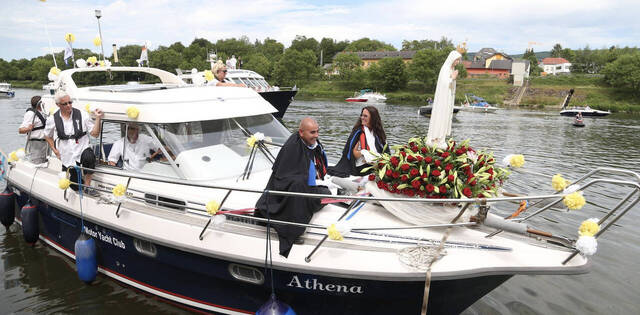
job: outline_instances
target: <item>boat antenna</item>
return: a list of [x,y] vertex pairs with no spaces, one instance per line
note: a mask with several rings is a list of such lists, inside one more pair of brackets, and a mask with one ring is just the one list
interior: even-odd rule
[[103,45],[103,38],[101,32],[100,17],[101,19],[102,13],[101,15],[101,10],[95,10],[95,15],[97,19],[99,31],[100,43],[103,61],[105,60],[104,50]]
[[52,56],[54,64],[54,65],[57,69],[57,63],[55,57],[54,51],[53,50],[52,43],[48,30],[46,19],[44,21],[45,33],[46,33],[49,44],[49,46]]

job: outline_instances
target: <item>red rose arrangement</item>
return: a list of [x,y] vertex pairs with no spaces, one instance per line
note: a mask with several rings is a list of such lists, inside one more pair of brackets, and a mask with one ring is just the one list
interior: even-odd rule
[[409,139],[406,145],[396,146],[393,154],[381,154],[371,167],[364,170],[374,169],[373,173],[369,176],[369,180],[376,181],[378,188],[394,193],[409,196],[419,196],[425,198],[447,199],[462,198],[487,198],[496,196],[497,190],[508,176],[509,171],[495,166],[495,160],[493,154],[475,150],[468,145],[469,139],[458,144],[451,139],[447,143],[447,149],[441,149],[434,146],[426,145],[426,138],[417,137]]

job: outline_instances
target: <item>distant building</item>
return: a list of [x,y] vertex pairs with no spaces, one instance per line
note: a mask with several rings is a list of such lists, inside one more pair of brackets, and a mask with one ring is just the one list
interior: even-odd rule
[[352,53],[357,54],[359,58],[363,61],[363,68],[368,68],[371,64],[379,62],[381,59],[389,57],[400,57],[406,63],[410,62],[417,51],[362,51],[360,52],[341,52],[344,53]]
[[463,65],[465,66],[469,77],[484,75],[490,75],[502,78],[508,78],[511,74],[513,58],[504,53],[498,52],[492,48],[483,48],[474,55],[473,61],[463,61]]
[[511,67],[511,74],[513,77],[513,82],[514,86],[522,86],[525,79],[529,77],[530,67],[530,60],[513,60]]
[[539,65],[543,70],[543,72],[550,75],[554,75],[564,73],[570,73],[571,63],[567,60],[563,58],[554,58],[548,57],[550,58],[544,58]]

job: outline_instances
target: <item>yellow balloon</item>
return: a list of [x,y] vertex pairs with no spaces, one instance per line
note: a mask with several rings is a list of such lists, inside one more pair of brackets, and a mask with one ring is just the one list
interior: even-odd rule
[[69,43],[73,43],[75,40],[75,35],[71,33],[67,33],[65,36],[65,41],[67,41]]
[[327,229],[327,233],[330,239],[335,240],[343,240],[343,236],[341,234],[338,230],[335,224],[331,224]]
[[51,67],[49,72],[54,75],[56,75],[56,76],[60,74],[61,70],[59,68],[55,67]]
[[217,201],[213,200],[211,201],[209,201],[206,205],[207,213],[213,216],[214,215],[219,211],[220,205]]
[[69,188],[70,184],[70,180],[66,178],[62,178],[58,180],[58,185],[60,189],[64,190],[68,188]]
[[102,42],[100,37],[95,37],[93,40],[93,44],[97,47],[99,47],[100,46]]
[[87,62],[93,65],[93,64],[97,63],[97,57],[93,56],[92,56],[88,58],[87,57]]
[[214,77],[213,73],[209,70],[205,70],[204,72],[204,76],[207,81],[213,81]]
[[116,197],[123,197],[126,191],[126,187],[122,184],[117,184],[112,190],[113,195]]
[[137,119],[139,115],[140,112],[135,106],[131,106],[127,108],[126,112],[128,117],[132,119]]

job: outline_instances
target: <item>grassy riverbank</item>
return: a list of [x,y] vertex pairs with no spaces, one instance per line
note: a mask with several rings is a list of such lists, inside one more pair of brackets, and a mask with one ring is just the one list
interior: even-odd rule
[[[581,106],[588,105],[593,108],[629,113],[640,114],[640,98],[633,95],[632,91],[608,87],[602,84],[599,77],[573,75],[571,76],[545,77],[533,78],[519,106],[537,108],[560,108],[561,104],[569,89],[574,88],[575,92],[570,105]],[[456,103],[460,103],[464,98],[464,93],[471,93],[484,98],[490,103],[501,105],[506,101],[514,98],[516,87],[502,79],[486,78],[457,80]],[[341,99],[353,96],[354,91],[345,89],[340,81],[330,81],[322,80],[310,82],[301,89],[297,97],[301,99],[318,98]],[[433,98],[433,92],[422,92],[422,86],[417,82],[410,82],[405,90],[385,93],[390,103],[402,103],[410,105],[423,106],[428,98]]]

